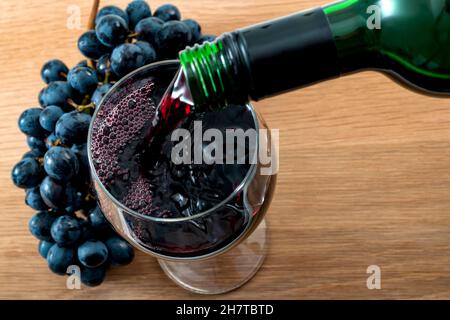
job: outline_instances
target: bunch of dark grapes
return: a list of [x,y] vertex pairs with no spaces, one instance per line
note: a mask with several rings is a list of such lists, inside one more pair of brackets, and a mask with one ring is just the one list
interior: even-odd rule
[[107,268],[112,265],[126,265],[134,259],[134,249],[113,231],[98,205],[91,185],[87,152],[87,136],[93,112],[114,83],[130,72],[140,67],[160,60],[177,58],[178,52],[187,46],[213,40],[214,36],[202,35],[200,26],[194,19],[182,20],[179,9],[170,3],[159,7],[153,14],[148,4],[142,0],[135,0],[128,5],[125,11],[115,6],[105,6],[95,16],[95,29],[83,33],[78,40],[78,48],[87,59],[70,69],[61,61],[56,59],[46,62],[41,71],[42,78],[47,85],[38,95],[40,107],[30,108],[21,113],[18,123],[20,130],[27,135],[27,143],[30,149],[12,169],[12,179],[15,185],[26,190],[25,204],[38,211],[29,222],[30,232],[40,240],[38,248],[40,255],[47,260],[49,268],[55,273],[65,275],[70,265],[79,265],[81,272],[81,282],[92,287],[101,284],[105,277]]

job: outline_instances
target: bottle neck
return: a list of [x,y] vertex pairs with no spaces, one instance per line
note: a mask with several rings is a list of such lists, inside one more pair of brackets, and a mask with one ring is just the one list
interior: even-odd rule
[[[360,19],[357,11],[363,1],[367,6],[367,1],[348,0],[322,8],[318,8],[301,12],[222,35],[212,43],[207,43],[188,48],[180,53],[180,62],[195,103],[203,108],[245,103],[251,100],[258,100],[339,76],[344,73],[359,69],[365,58],[360,54],[364,47],[365,36],[358,33],[365,22]],[[358,59],[353,58],[358,54]]]
[[241,44],[238,33],[225,33],[219,37],[212,43],[206,42],[200,46],[196,45],[181,52],[179,58],[191,95],[195,105],[196,110],[200,109],[217,108],[232,104],[242,104],[248,102],[250,89],[250,66],[246,60],[245,48]]

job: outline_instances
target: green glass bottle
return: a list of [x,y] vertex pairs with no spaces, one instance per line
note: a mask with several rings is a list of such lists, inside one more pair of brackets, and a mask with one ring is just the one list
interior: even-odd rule
[[188,48],[180,53],[181,66],[195,104],[199,106],[221,106],[261,99],[329,79],[364,70],[378,70],[387,74],[410,88],[424,93],[442,95],[450,94],[450,0],[346,0],[266,22],[222,35],[213,42]]

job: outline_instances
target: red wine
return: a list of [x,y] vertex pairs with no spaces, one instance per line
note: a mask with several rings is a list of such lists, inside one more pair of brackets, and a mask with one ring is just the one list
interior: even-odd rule
[[158,113],[160,114],[161,122],[166,128],[173,128],[193,111],[193,104],[191,96],[184,74],[180,68],[161,100],[158,107]]
[[[188,218],[218,206],[227,198],[227,203],[216,208],[212,213],[199,218],[181,222],[160,223],[140,218],[130,214],[123,214],[130,232],[139,243],[153,252],[167,256],[188,257],[204,255],[221,249],[243,234],[251,219],[251,215],[244,203],[243,191],[233,194],[234,190],[246,177],[251,167],[250,161],[240,164],[197,164],[191,163],[175,164],[172,160],[172,150],[179,141],[172,141],[171,137],[174,129],[183,129],[194,135],[196,121],[202,121],[202,133],[211,128],[217,129],[224,134],[227,129],[255,129],[255,120],[249,107],[245,106],[234,106],[219,111],[198,113],[192,112],[192,107],[183,88],[182,77],[177,77],[166,92],[160,82],[170,83],[168,79],[144,79],[125,83],[117,96],[105,100],[97,114],[93,125],[92,144],[91,152],[95,169],[101,182],[114,197],[127,207],[141,214],[157,218]],[[251,158],[247,147],[246,159]],[[191,145],[193,155],[197,146]],[[206,146],[200,141],[200,148]]]

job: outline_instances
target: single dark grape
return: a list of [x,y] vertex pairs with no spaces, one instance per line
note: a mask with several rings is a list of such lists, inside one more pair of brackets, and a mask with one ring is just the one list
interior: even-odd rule
[[67,67],[62,61],[57,59],[53,59],[46,62],[43,66],[41,70],[41,76],[45,83],[50,83],[54,81],[64,81],[66,78],[68,72],[68,68]]
[[28,157],[23,159],[14,166],[12,172],[11,176],[13,182],[17,187],[27,189],[32,188],[38,186],[41,181],[43,177],[43,171],[38,161],[30,157]]
[[106,262],[108,255],[108,250],[106,246],[102,241],[98,240],[88,240],[78,247],[78,258],[81,263],[85,266],[90,268],[94,268],[99,266]]
[[98,59],[97,64],[97,74],[102,78],[106,77],[106,73],[111,71],[110,54],[104,54]]
[[95,105],[97,108],[100,104],[100,103],[105,95],[107,94],[112,87],[112,84],[108,84],[105,84],[97,88],[93,94],[91,100]]
[[33,150],[37,150],[40,152],[46,152],[47,148],[44,140],[37,138],[36,138],[32,136],[28,136],[27,139],[27,145]]
[[171,4],[166,4],[161,6],[155,11],[154,16],[166,22],[174,20],[180,20],[181,18],[181,14],[178,8],[175,6]]
[[45,203],[51,208],[63,210],[71,206],[74,200],[75,195],[76,191],[70,183],[66,184],[58,181],[47,176],[45,177],[40,186],[40,193]]
[[50,209],[48,207],[43,200],[40,194],[40,188],[38,185],[37,187],[31,188],[26,191],[25,203],[32,208],[36,210],[46,210]]
[[55,105],[61,107],[64,111],[68,111],[72,108],[68,102],[69,99],[73,98],[74,93],[72,88],[67,81],[54,81],[48,85],[43,96],[45,105]]
[[47,256],[50,249],[54,244],[54,243],[55,242],[51,241],[40,240],[38,246],[38,251],[41,256],[45,259],[47,259]]
[[121,77],[138,68],[145,64],[145,56],[141,48],[134,44],[122,44],[114,49],[112,53],[111,60],[111,65],[112,69],[115,73]]
[[42,128],[43,128],[49,132],[53,132],[55,128],[56,124],[56,123],[60,117],[64,114],[64,112],[60,107],[56,106],[48,106],[41,112],[39,118],[39,122]]
[[83,55],[88,58],[98,60],[102,55],[111,51],[111,48],[104,45],[99,41],[94,30],[89,30],[81,35],[78,41],[78,48]]
[[108,76],[108,82],[115,81],[119,79],[119,77],[112,71],[111,64],[111,54],[106,54],[102,56],[101,56],[97,62],[97,74],[99,78],[100,81],[105,81],[107,74]]
[[55,273],[61,275],[65,275],[67,272],[67,268],[72,265],[76,264],[76,254],[73,248],[60,247],[58,244],[54,244],[49,250],[47,256],[48,267]]
[[79,244],[83,243],[88,240],[97,239],[99,238],[98,235],[87,220],[80,219],[79,222],[81,229],[81,234],[80,238],[77,243]]
[[76,111],[71,112],[67,113],[60,117],[56,124],[55,130],[55,134],[58,139],[60,139],[63,144],[77,144],[85,142],[87,137],[89,127],[91,119],[90,115],[85,113],[81,113]]
[[82,266],[80,271],[81,273],[81,282],[86,285],[92,287],[94,287],[99,285],[104,281],[106,274],[106,268],[104,265],[94,268],[89,268]]
[[65,208],[66,211],[71,212],[75,212],[79,210],[83,207],[85,200],[84,201],[85,195],[85,194],[75,188],[75,182],[79,182],[86,181],[87,178],[88,180],[88,176],[84,176],[86,177],[81,177],[68,186],[66,186],[66,191],[68,202]]
[[51,235],[54,241],[61,246],[69,246],[73,244],[79,240],[81,236],[81,227],[79,222],[77,218],[68,215],[64,215],[57,218],[53,223],[51,227]]
[[128,25],[128,15],[123,10],[116,6],[110,5],[108,6],[106,6],[99,10],[99,11],[96,16],[95,23],[98,24],[100,19],[104,16],[109,15],[115,15],[120,17],[126,21]]
[[145,59],[145,64],[150,64],[156,61],[157,57],[156,52],[152,45],[147,42],[143,41],[138,41],[134,44],[138,46],[142,49]]
[[105,243],[108,249],[109,255],[110,260],[112,265],[126,265],[132,262],[134,255],[134,251],[132,247],[128,242],[117,236],[114,236],[107,239]]
[[74,152],[70,149],[65,147],[58,146],[54,146],[47,151],[44,157],[44,168],[47,174],[52,178],[63,182],[68,181],[73,177],[79,172],[79,164],[78,159]]
[[71,147],[72,152],[77,156],[78,161],[80,170],[79,169],[80,174],[85,175],[83,176],[88,176],[87,178],[89,179],[89,165],[87,147],[87,143],[82,143],[84,144],[76,144]]
[[49,207],[57,209],[64,208],[66,203],[65,192],[65,186],[59,182],[47,176],[42,182],[40,186],[40,192],[41,196],[44,201]]
[[38,96],[38,101],[41,107],[43,107],[43,108],[47,106],[46,102],[45,97],[44,98],[46,88],[42,88],[39,93]]
[[116,15],[109,14],[101,17],[95,29],[97,37],[100,41],[100,42],[106,46],[113,47],[118,45],[124,42],[127,37],[129,32],[128,28],[127,23],[124,19]]
[[191,37],[190,44],[193,44],[199,41],[201,37],[201,28],[200,24],[196,21],[192,19],[185,19],[187,20],[183,20],[183,23],[187,25],[191,32]]
[[82,94],[91,94],[97,87],[99,81],[97,75],[95,71],[88,67],[77,67],[70,70],[68,74],[68,81],[71,86],[75,89]]
[[50,213],[46,211],[42,211],[37,213],[30,219],[29,224],[29,229],[32,235],[41,240],[52,241],[51,233],[50,230],[52,225],[56,218]]
[[31,136],[38,138],[44,138],[47,134],[45,130],[41,126],[39,122],[39,118],[42,111],[42,108],[29,108],[24,111],[20,116],[18,122],[19,129],[25,134]]
[[169,21],[163,25],[162,29],[158,31],[156,37],[156,41],[157,47],[160,53],[166,58],[176,58],[179,52],[185,48],[189,43],[192,36],[190,30],[187,25],[179,21]]
[[155,46],[156,44],[156,35],[160,29],[161,29],[165,22],[158,18],[154,17],[150,17],[142,20],[137,24],[135,28],[135,32],[138,33],[137,39],[145,41]]
[[127,6],[126,10],[129,20],[129,27],[133,30],[139,21],[146,18],[151,17],[151,11],[150,7],[147,3],[146,1],[140,0],[135,0],[131,2]]
[[110,226],[99,206],[95,206],[97,207],[89,213],[88,220],[89,222],[94,229],[104,229],[109,227]]

